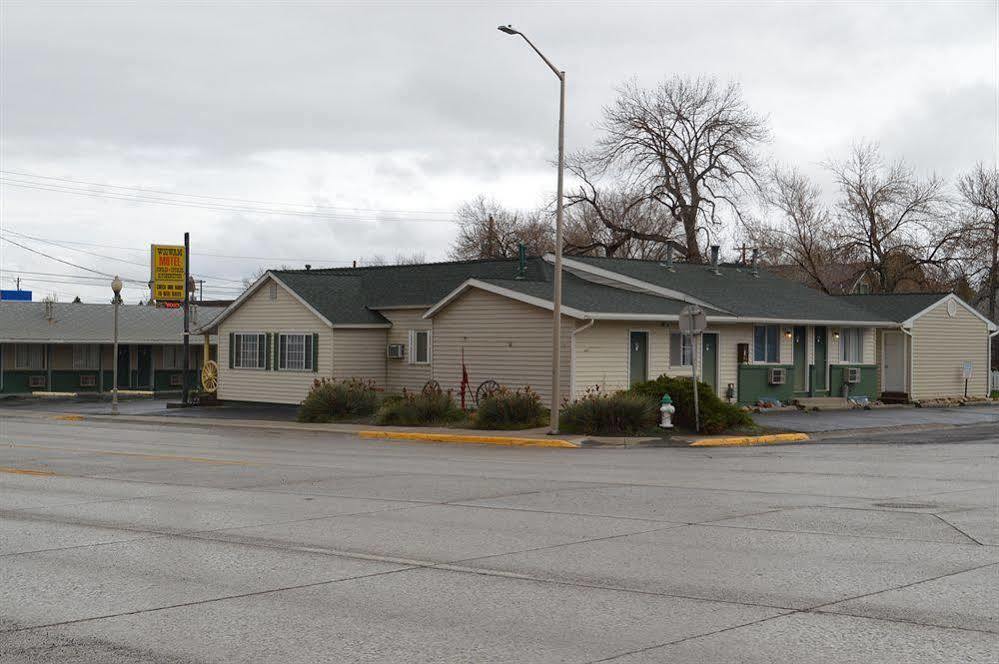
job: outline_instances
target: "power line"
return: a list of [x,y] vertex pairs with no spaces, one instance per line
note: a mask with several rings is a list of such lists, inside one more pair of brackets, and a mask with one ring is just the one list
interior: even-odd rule
[[100,192],[60,185],[55,185],[0,178],[0,184],[26,189],[78,195],[95,198],[178,207],[194,208],[219,211],[255,214],[303,217],[342,223],[368,223],[387,222],[396,223],[400,222],[411,223],[454,223],[454,219],[414,218],[354,217],[336,216],[325,213],[248,207],[227,206],[219,204],[207,204],[188,201],[133,195],[120,195],[116,192]]
[[108,184],[67,178],[41,175],[20,171],[10,171],[0,169],[0,174],[10,175],[70,183],[79,185],[96,186],[105,188],[135,191],[145,193],[162,194],[172,196],[264,205],[352,211],[379,212],[395,214],[450,214],[451,211],[442,209],[432,210],[416,210],[330,206],[315,204],[287,203],[220,196],[189,194],[140,187]]
[[77,264],[65,260],[37,250],[22,244],[5,236],[0,236],[0,239],[30,252],[60,263],[100,275],[111,278],[115,276],[98,270]]

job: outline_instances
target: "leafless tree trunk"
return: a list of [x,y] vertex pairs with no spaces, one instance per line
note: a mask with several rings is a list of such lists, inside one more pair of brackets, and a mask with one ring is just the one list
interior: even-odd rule
[[944,182],[934,175],[921,180],[901,161],[886,164],[881,157],[878,144],[860,143],[854,146],[847,160],[826,162],[840,189],[837,220],[847,248],[862,253],[871,270],[878,275],[880,291],[893,293],[908,279],[922,280],[927,268],[940,267],[952,259],[950,252],[962,234],[956,224],[948,223],[946,211],[947,201]]
[[630,82],[621,87],[617,100],[604,110],[603,133],[596,155],[607,170],[616,168],[630,178],[630,188],[646,191],[667,208],[672,216],[682,224],[690,261],[699,262],[702,256],[698,243],[698,229],[721,226],[724,208],[742,220],[741,194],[754,187],[761,167],[755,149],[770,138],[766,119],[750,112],[736,83],[720,86],[714,79],[673,77],[650,91]]
[[959,177],[957,187],[964,216],[964,227],[965,235],[963,243],[970,260],[972,274],[984,273],[983,286],[987,289],[988,313],[991,320],[995,321],[997,314],[997,289],[999,289],[999,168],[988,169],[980,162],[972,171]]
[[569,172],[579,181],[579,188],[567,194],[566,252],[578,255],[600,255],[611,257],[660,259],[665,255],[667,246],[671,241],[676,242],[679,223],[652,195],[645,191],[628,190],[621,184],[616,182],[605,188],[597,184],[588,167],[592,162],[590,155],[578,154],[569,159]]
[[463,204],[457,209],[458,234],[449,252],[453,260],[465,260],[491,258],[512,258],[517,256],[520,242],[525,244],[528,255],[540,255],[553,250],[554,242],[551,224],[547,223],[539,210],[526,214],[506,209],[498,203],[483,196],[479,196]]

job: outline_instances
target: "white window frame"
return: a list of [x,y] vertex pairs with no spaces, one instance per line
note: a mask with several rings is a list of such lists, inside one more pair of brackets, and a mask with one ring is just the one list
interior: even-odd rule
[[[296,332],[283,332],[276,335],[278,371],[303,372],[310,372],[314,371],[313,362],[314,350],[312,345],[316,342],[312,333]],[[301,367],[292,367],[288,366],[287,350],[288,346],[287,340],[292,337],[301,337],[302,343],[303,362]]]
[[[33,344],[22,343],[14,345],[15,370],[29,370],[34,371],[45,370],[47,367],[47,347],[43,344]],[[40,360],[40,366],[32,366],[32,350],[36,348],[41,349]]]
[[[266,339],[266,334],[262,332],[235,332],[233,336],[233,342],[235,347],[233,350],[233,366],[235,369],[252,370],[265,370],[266,366],[266,357],[263,366],[259,362],[260,353],[259,346],[262,337]],[[246,355],[242,345],[243,341],[242,337],[253,337],[255,350],[253,354],[253,364],[250,365],[240,360],[245,360]],[[235,353],[235,348],[239,348],[239,353]],[[266,340],[264,343],[266,349]]]
[[[694,355],[694,345],[693,336],[684,334],[680,331],[669,331],[668,346],[667,351],[669,354],[669,367],[691,368]],[[673,344],[672,342],[674,334],[680,336],[680,356],[678,363],[672,354]],[[683,357],[688,353],[684,351],[690,352],[687,358]],[[689,360],[686,362],[682,361],[685,359]]]
[[[863,364],[864,356],[865,330],[859,327],[849,327],[839,329],[839,358],[841,364],[849,364],[854,365],[859,364]],[[855,336],[856,344],[856,359],[849,358],[846,354],[848,337]]]
[[[432,330],[409,330],[409,353],[408,351],[409,364],[416,365],[430,365],[432,362]],[[418,357],[417,338],[420,335],[426,335],[426,359],[421,362]]]
[[[773,324],[753,325],[752,352],[751,351],[752,363],[757,364],[776,365],[781,364],[782,347],[781,340],[781,325]],[[758,328],[763,328],[767,330],[765,333],[764,348],[764,355],[763,359],[759,359],[756,354],[756,333]],[[775,359],[771,360],[767,358],[767,350],[769,346],[768,339],[771,328],[776,333],[776,346],[777,354]]]
[[72,366],[74,370],[96,370],[100,368],[100,346],[96,344],[72,344]]

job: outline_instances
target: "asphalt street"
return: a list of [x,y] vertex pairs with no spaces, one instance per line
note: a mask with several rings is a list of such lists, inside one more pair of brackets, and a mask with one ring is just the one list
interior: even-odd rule
[[999,424],[787,446],[740,448],[525,449],[487,446],[376,442],[336,435],[9,417],[0,412],[0,662],[284,662],[679,662],[999,662]]

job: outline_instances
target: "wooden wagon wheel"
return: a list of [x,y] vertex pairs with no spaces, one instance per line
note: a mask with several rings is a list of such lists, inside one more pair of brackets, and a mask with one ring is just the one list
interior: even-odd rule
[[210,360],[204,364],[201,373],[201,379],[202,387],[206,392],[215,393],[218,387],[218,366],[216,362]]
[[501,385],[497,382],[493,380],[488,380],[481,383],[477,388],[475,394],[475,402],[477,406],[482,399],[491,396],[501,389]]
[[439,393],[442,391],[439,383],[435,380],[431,379],[425,383],[422,389],[422,394],[427,396]]

